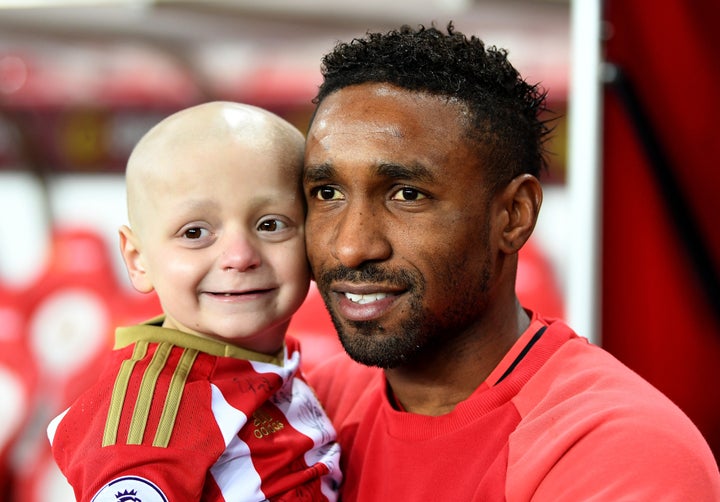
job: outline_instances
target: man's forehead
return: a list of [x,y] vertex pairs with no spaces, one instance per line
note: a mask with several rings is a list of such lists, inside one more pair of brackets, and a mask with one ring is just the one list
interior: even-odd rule
[[442,120],[468,127],[470,114],[467,104],[461,101],[422,91],[415,91],[384,84],[371,83],[351,86],[340,89],[331,94],[319,103],[309,130],[308,136],[315,134],[324,134],[326,130],[361,129],[366,132],[376,132],[390,136],[401,137],[406,126],[413,126],[419,129],[432,130],[435,122]]

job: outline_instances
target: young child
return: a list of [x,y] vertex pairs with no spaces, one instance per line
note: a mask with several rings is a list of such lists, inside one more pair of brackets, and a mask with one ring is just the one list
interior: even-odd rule
[[296,341],[284,338],[289,322],[307,294],[310,278],[304,243],[305,206],[301,186],[304,135],[275,114],[252,106],[226,102],[213,102],[185,109],[161,121],[140,140],[129,158],[126,174],[129,225],[120,228],[120,248],[133,286],[142,293],[157,291],[164,315],[139,326],[118,328],[110,364],[99,380],[47,428],[54,456],[79,501],[193,501],[334,500],[341,477],[335,432],[313,393],[298,372],[300,356]]

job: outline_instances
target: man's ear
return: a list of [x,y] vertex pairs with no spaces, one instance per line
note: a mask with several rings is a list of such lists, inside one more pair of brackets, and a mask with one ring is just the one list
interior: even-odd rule
[[513,179],[505,188],[500,195],[501,209],[504,213],[504,225],[500,240],[500,249],[507,254],[517,253],[530,237],[534,229],[542,202],[543,195],[540,183],[536,177],[529,174],[523,174]]
[[128,226],[122,225],[119,230],[119,238],[120,250],[124,261],[132,284],[135,289],[142,293],[149,293],[154,289],[146,268],[138,243],[137,237]]

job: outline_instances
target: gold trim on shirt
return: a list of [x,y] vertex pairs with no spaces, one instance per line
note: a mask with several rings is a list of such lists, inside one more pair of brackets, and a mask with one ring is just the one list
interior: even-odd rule
[[173,430],[186,380],[198,353],[197,350],[189,349],[185,349],[173,374],[164,405],[157,431],[153,442],[153,446],[166,447],[169,443],[170,438]]

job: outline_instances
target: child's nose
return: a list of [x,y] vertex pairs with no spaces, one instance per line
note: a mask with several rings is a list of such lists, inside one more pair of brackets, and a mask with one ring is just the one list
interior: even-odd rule
[[256,240],[247,234],[226,235],[222,244],[223,248],[220,260],[220,265],[223,270],[231,270],[244,271],[256,268],[261,264],[261,255]]

